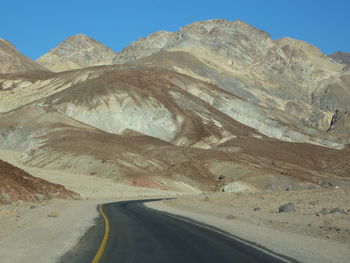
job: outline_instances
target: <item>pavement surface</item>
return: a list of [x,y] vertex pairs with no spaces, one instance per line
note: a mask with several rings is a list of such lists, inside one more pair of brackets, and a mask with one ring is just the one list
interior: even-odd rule
[[186,263],[227,262],[245,263],[284,262],[296,262],[279,255],[275,254],[268,250],[223,232],[219,230],[188,219],[156,211],[144,206],[142,203],[156,200],[140,200],[136,201],[126,201],[107,204],[103,205],[100,211],[101,215],[97,220],[96,225],[85,234],[76,247],[61,258],[60,263],[85,263],[89,262],[98,263],[116,262],[125,263],[169,263],[182,262]]

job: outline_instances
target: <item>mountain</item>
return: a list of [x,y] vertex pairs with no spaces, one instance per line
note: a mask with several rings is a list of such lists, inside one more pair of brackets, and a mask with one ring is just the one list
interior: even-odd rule
[[[284,142],[264,135],[257,130],[241,123],[235,119],[244,108],[246,113],[250,108],[250,115],[245,117],[253,121],[274,125],[278,131],[280,124],[270,116],[266,108],[257,106],[219,87],[202,80],[161,68],[153,68],[125,65],[123,66],[108,66],[63,72],[50,78],[33,80],[26,90],[39,90],[41,96],[22,93],[22,83],[29,81],[21,75],[13,81],[12,93],[0,92],[4,101],[13,101],[9,95],[16,97],[17,105],[2,103],[7,111],[0,114],[0,148],[21,151],[21,163],[32,166],[112,178],[117,181],[131,184],[147,180],[153,185],[172,189],[180,182],[188,184],[196,188],[213,191],[223,187],[230,192],[240,189],[253,191],[316,188],[330,184],[340,186],[349,184],[347,175],[350,170],[349,149],[339,141],[337,136],[311,128],[306,135],[300,127],[283,126],[285,138],[305,143]],[[345,148],[341,150],[332,149],[328,147]],[[265,120],[258,120],[266,113]],[[328,146],[322,147],[313,144]]]
[[21,54],[11,43],[4,39],[0,39],[0,73],[16,73],[20,72],[43,71],[49,71],[45,67],[33,61],[29,58]]
[[106,65],[111,64],[113,60],[116,55],[111,49],[105,46],[99,42],[83,34],[77,34],[77,35],[69,37],[66,39],[56,47],[49,51],[49,52],[38,59],[37,62],[55,72],[57,72],[93,66],[100,65]]
[[[337,110],[345,112],[349,111],[350,91],[349,71],[343,71],[343,66],[330,59],[317,48],[303,41],[287,38],[272,40],[269,34],[245,23],[240,21],[231,22],[224,20],[209,20],[191,24],[182,28],[177,32],[168,32],[162,31],[152,34],[133,43],[120,52],[114,60],[115,64],[129,63],[149,67],[161,67],[197,78],[219,86],[227,91],[252,103],[266,108],[270,115],[284,115],[279,122],[288,123],[291,116],[297,121],[292,120],[291,126],[313,127],[325,131],[329,129],[331,120]],[[276,129],[270,125],[262,124],[246,118],[248,112],[243,111],[240,121],[255,128],[260,127],[259,131],[270,136],[276,136],[270,133]],[[266,114],[262,113],[254,120],[265,119]],[[280,129],[279,134],[283,133]]]
[[349,66],[350,64],[350,53],[347,53],[338,51],[328,56],[338,62]]
[[111,178],[119,182],[133,184],[142,181],[160,188],[173,189],[182,184],[208,191],[249,191],[299,189],[350,186],[349,132],[350,72],[341,65],[325,55],[316,47],[302,41],[289,38],[274,40],[265,32],[239,21],[209,20],[182,27],[178,32],[158,32],[133,43],[109,61],[109,65],[90,67],[47,75],[25,75],[3,76],[0,81],[0,148],[21,152],[20,161],[26,165]]
[[26,201],[37,201],[42,199],[63,198],[71,197],[76,194],[66,189],[60,185],[51,183],[46,181],[42,179],[36,178],[32,176],[26,172],[10,164],[0,160],[0,205],[19,200]]

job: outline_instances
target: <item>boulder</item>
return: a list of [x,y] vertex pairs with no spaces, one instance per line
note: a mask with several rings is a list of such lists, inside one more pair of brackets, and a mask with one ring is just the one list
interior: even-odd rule
[[295,206],[294,204],[290,202],[291,203],[288,203],[279,207],[278,211],[279,213],[286,212],[294,212],[296,211]]
[[36,194],[34,195],[35,197],[38,201],[42,201],[45,197],[44,195],[40,194]]

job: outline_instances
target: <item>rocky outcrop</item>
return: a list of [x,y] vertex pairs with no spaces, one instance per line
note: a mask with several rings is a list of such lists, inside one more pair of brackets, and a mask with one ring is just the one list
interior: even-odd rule
[[55,72],[65,71],[75,69],[94,66],[101,65],[105,65],[112,64],[113,59],[117,55],[111,49],[105,46],[101,43],[83,34],[79,34],[74,36],[69,37],[60,44],[38,59],[37,62]]
[[338,51],[328,56],[339,63],[349,66],[350,66],[350,53],[343,52],[339,51]]
[[338,110],[336,110],[332,118],[329,129],[327,131],[331,133],[337,134],[345,136],[349,136],[350,124],[350,116],[349,112],[345,111],[345,112]]
[[23,55],[9,42],[3,39],[0,39],[0,73],[17,73],[22,72],[45,71],[49,71],[45,67],[33,61],[29,58]]

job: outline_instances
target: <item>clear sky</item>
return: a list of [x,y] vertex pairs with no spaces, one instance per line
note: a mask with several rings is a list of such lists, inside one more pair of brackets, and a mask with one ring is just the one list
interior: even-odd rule
[[58,1],[48,0],[0,0],[0,38],[5,38],[11,42],[24,54],[34,59],[39,57],[68,37],[79,33],[83,33],[98,40],[116,51],[121,50],[130,43],[153,32],[160,30],[177,31],[179,27],[197,21],[217,18],[231,20],[241,20],[270,33],[274,39],[286,36],[306,41],[317,46],[324,52],[328,54],[338,50],[350,52],[350,0],[186,0],[147,0],[143,1],[135,0],[97,0],[93,1],[87,0],[62,0]]

